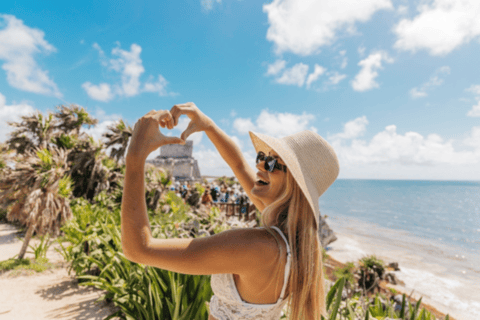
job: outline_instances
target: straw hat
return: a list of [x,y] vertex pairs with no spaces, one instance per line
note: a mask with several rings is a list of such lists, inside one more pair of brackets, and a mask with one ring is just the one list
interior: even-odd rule
[[320,213],[318,201],[320,196],[324,193],[335,180],[339,173],[339,163],[335,152],[330,144],[318,134],[311,131],[305,130],[280,139],[271,137],[260,133],[249,132],[253,144],[257,152],[262,151],[266,153],[272,149],[277,153],[286,165],[308,201],[315,215],[317,230],[319,226]]

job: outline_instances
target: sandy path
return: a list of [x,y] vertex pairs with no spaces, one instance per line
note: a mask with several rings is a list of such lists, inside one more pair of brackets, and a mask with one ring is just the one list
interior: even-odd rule
[[[61,319],[73,319],[84,320],[93,319],[98,320],[103,319],[115,311],[114,307],[103,302],[99,303],[94,302],[103,295],[103,291],[89,287],[78,286],[73,276],[68,275],[66,266],[61,255],[54,250],[53,244],[48,251],[47,256],[51,262],[58,266],[54,269],[48,270],[42,273],[30,272],[22,272],[19,276],[17,272],[7,272],[0,276],[0,320]],[[8,259],[19,253],[22,243],[16,236],[17,229],[11,225],[0,223],[0,261]],[[32,240],[29,244],[36,244],[39,240]],[[27,257],[33,257],[33,254],[26,254]]]

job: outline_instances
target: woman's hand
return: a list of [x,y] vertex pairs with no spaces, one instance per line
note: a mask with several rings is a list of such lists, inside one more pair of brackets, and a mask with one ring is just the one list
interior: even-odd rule
[[134,128],[127,153],[127,158],[142,161],[146,160],[147,156],[153,151],[159,148],[160,146],[168,144],[185,144],[185,141],[177,137],[170,137],[162,134],[159,129],[159,125],[163,128],[167,127],[169,129],[174,128],[172,116],[169,111],[165,110],[156,111],[152,110],[138,120],[135,125]]
[[181,115],[183,114],[188,116],[191,120],[188,126],[185,130],[181,135],[181,139],[185,141],[191,134],[196,132],[205,131],[213,126],[213,121],[199,110],[199,109],[193,102],[187,102],[189,103],[174,105],[170,111],[173,119],[173,126],[176,126]]

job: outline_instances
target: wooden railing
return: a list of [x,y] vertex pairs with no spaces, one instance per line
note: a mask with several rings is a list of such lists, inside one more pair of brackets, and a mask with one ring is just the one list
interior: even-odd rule
[[[243,205],[234,203],[230,203],[216,202],[217,203],[213,203],[213,205],[218,207],[221,211],[225,212],[226,216],[237,216],[241,219],[243,216],[244,221],[249,219],[249,213],[254,212],[255,212],[256,207],[252,204],[247,204]],[[256,218],[255,214],[251,215],[250,216],[250,220],[252,220]]]

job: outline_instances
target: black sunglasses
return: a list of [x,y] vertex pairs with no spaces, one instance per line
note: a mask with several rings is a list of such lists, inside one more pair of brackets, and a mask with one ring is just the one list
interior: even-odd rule
[[278,163],[276,159],[272,156],[266,156],[264,152],[260,151],[259,151],[257,155],[256,162],[257,165],[259,162],[264,161],[264,167],[268,172],[272,172],[276,169],[285,171],[286,172],[287,167],[284,165]]

